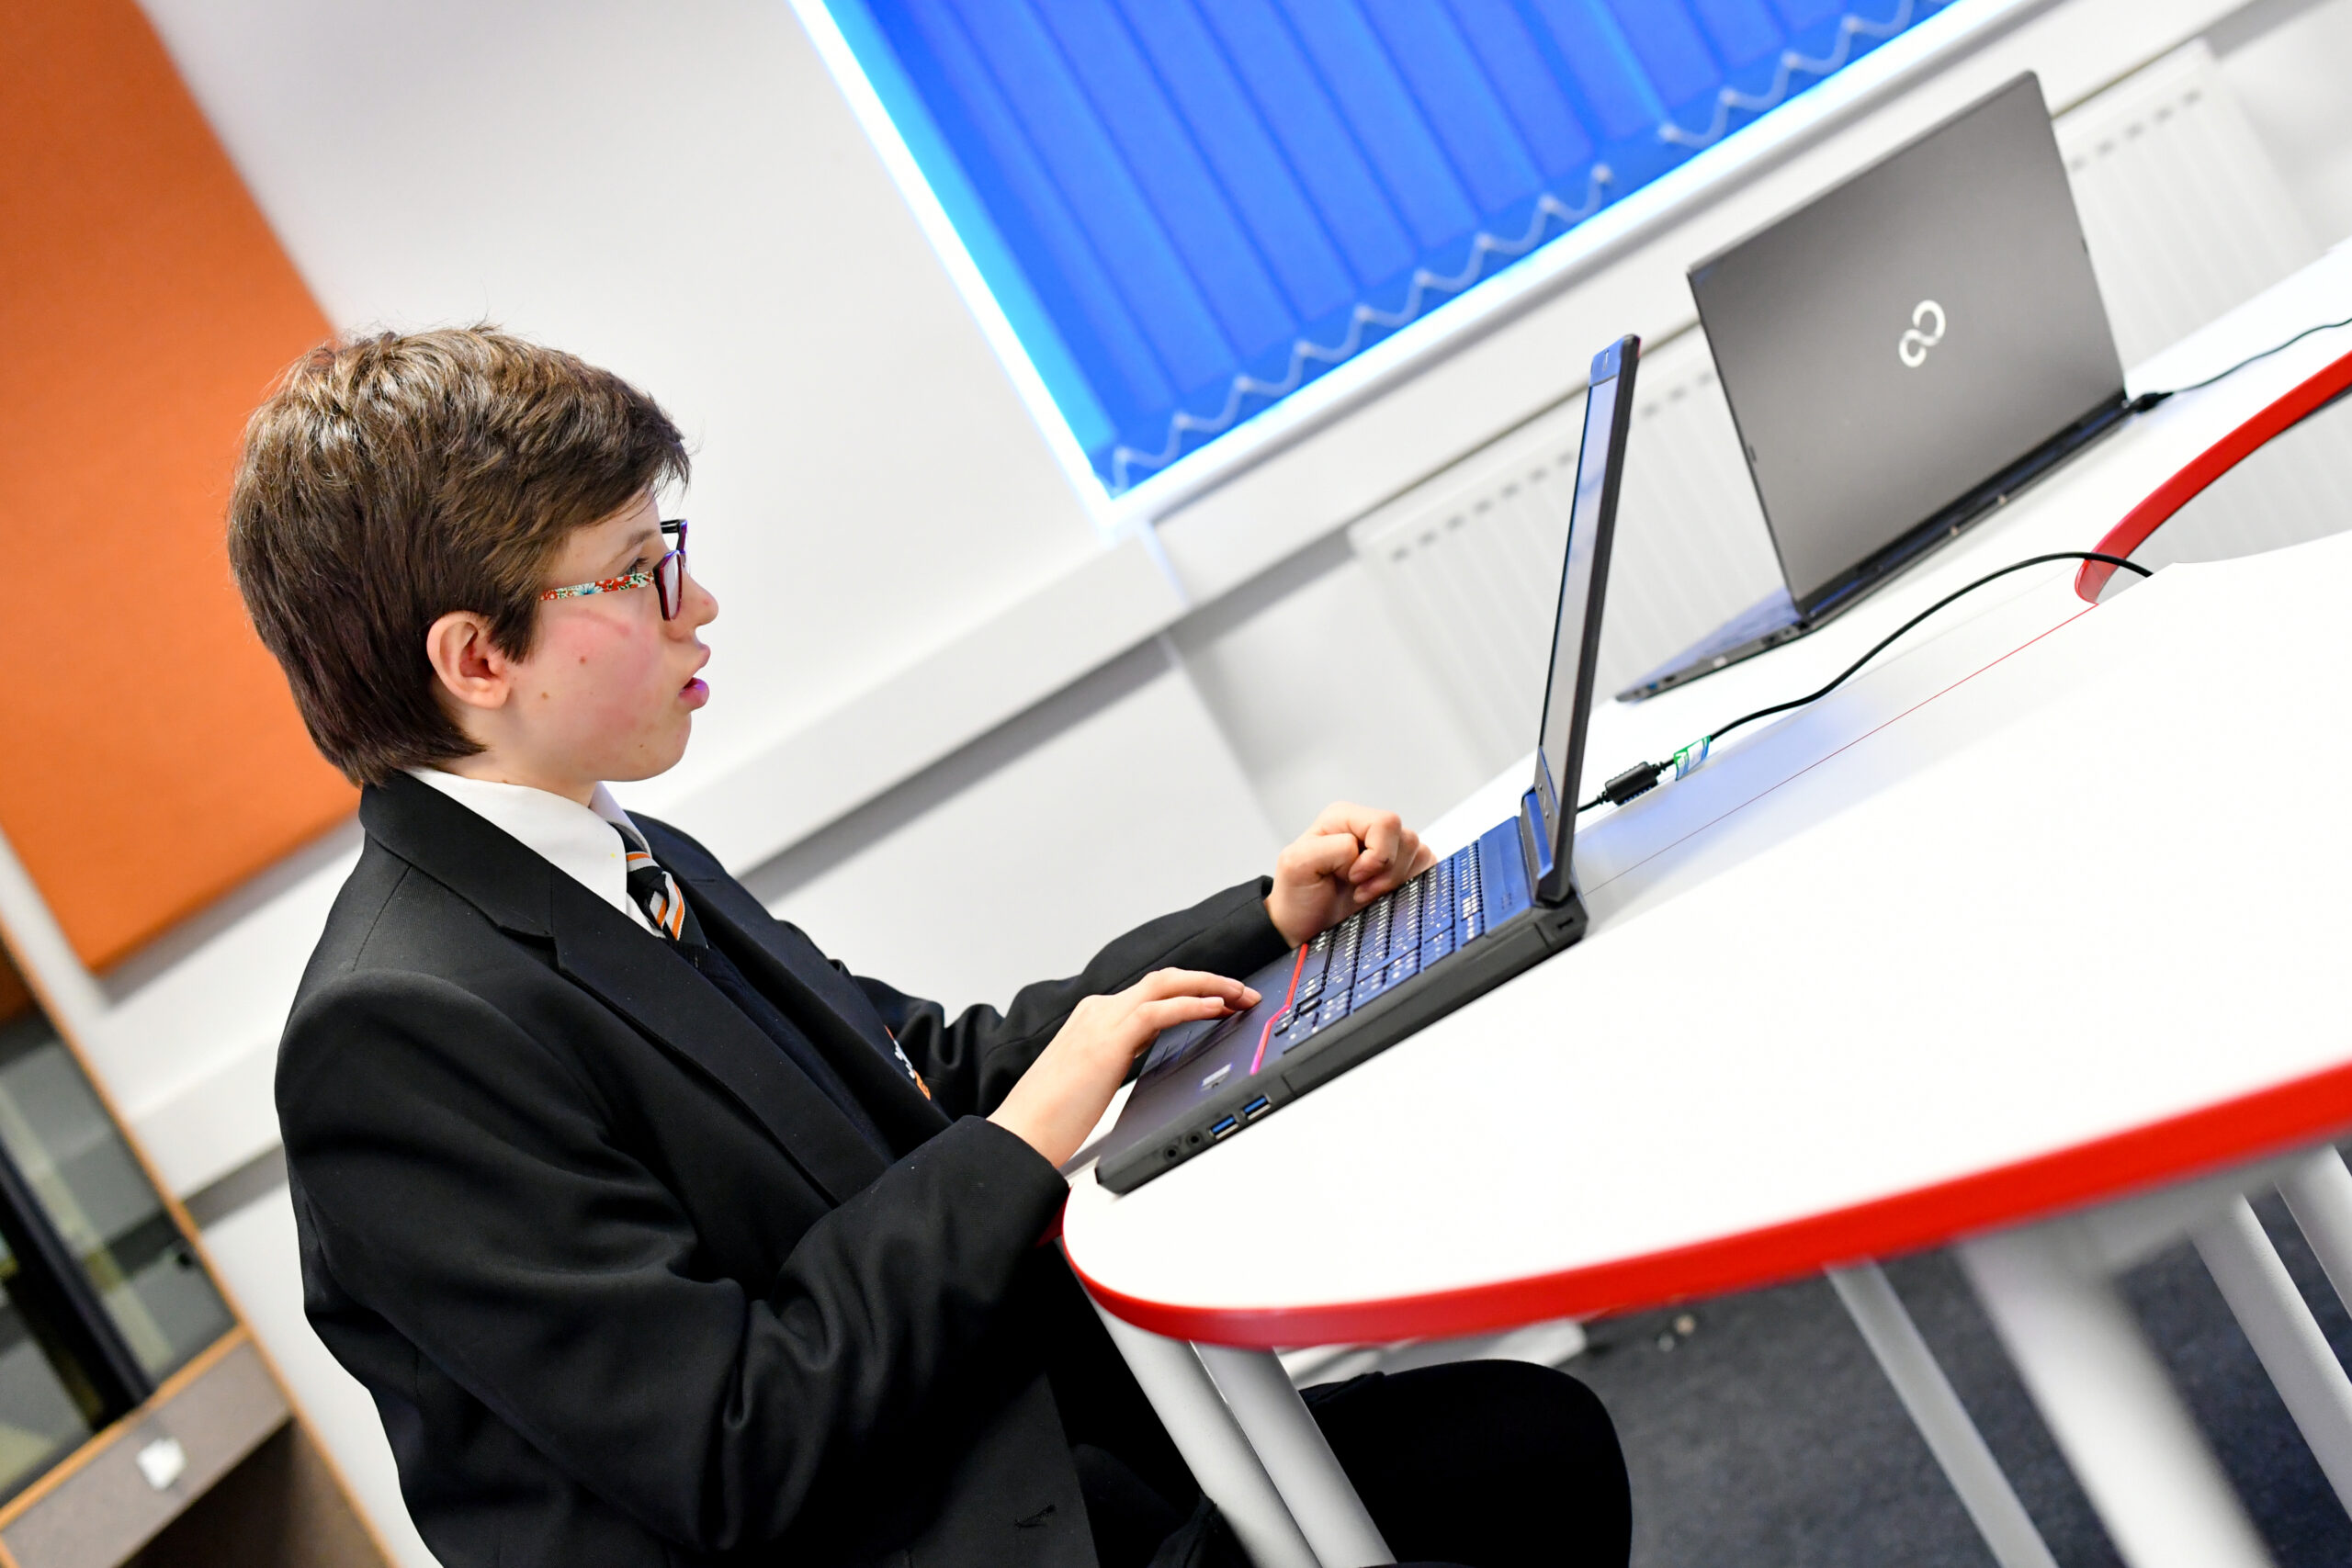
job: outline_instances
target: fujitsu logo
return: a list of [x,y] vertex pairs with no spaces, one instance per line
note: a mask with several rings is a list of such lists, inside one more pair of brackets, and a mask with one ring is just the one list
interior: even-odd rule
[[1946,333],[1947,318],[1943,306],[1931,299],[1923,299],[1913,309],[1911,328],[1904,332],[1898,341],[1898,357],[1905,367],[1917,369],[1926,362],[1929,350],[1941,341]]

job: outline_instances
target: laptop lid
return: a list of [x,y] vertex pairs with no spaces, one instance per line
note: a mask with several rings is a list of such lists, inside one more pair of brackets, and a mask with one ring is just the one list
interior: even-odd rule
[[1611,551],[1630,424],[1640,339],[1630,334],[1595,355],[1592,364],[1532,784],[1522,807],[1521,826],[1537,901],[1558,904],[1570,895],[1576,801],[1580,797],[1586,734],[1591,706]]
[[2123,392],[2123,375],[2038,79],[2027,73],[1785,218],[1690,268],[1689,279],[1792,597],[1806,612],[1838,580],[1971,490]]

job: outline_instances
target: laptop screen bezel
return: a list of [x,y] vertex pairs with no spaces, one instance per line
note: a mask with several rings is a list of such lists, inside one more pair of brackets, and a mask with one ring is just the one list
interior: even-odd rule
[[[1537,901],[1552,906],[1565,901],[1572,893],[1572,854],[1577,803],[1562,801],[1550,773],[1544,745],[1565,619],[1565,598],[1574,558],[1575,528],[1593,526],[1592,562],[1576,669],[1564,772],[1567,789],[1579,788],[1586,737],[1594,692],[1606,584],[1631,421],[1640,339],[1631,333],[1593,356],[1587,399],[1609,386],[1613,399],[1601,459],[1605,464],[1592,519],[1578,516],[1572,501],[1569,536],[1563,544],[1561,599],[1551,640],[1532,784],[1521,814],[1531,852],[1531,880]],[[1586,465],[1595,458],[1589,440],[1581,442],[1571,495],[1582,491]],[[1583,429],[1590,431],[1590,408],[1588,400]]]

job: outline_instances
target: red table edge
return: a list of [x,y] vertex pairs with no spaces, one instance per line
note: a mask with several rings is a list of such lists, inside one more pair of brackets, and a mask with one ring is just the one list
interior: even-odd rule
[[1527,1278],[1376,1301],[1293,1307],[1173,1306],[1126,1295],[1091,1277],[1072,1256],[1071,1268],[1096,1300],[1122,1319],[1166,1337],[1261,1348],[1456,1337],[1567,1316],[1592,1316],[1781,1282],[1847,1263],[1893,1257],[2314,1145],[2352,1128],[2352,1062],[2239,1098],[2054,1152],[1818,1215],[1658,1252]]
[[[2187,502],[2269,441],[2352,387],[2352,352],[2346,353],[2256,413],[2190,460],[2123,516],[2093,548],[2101,553],[2127,558]],[[2105,563],[2086,560],[2076,572],[2075,592],[2084,600],[2094,604],[2117,568]]]

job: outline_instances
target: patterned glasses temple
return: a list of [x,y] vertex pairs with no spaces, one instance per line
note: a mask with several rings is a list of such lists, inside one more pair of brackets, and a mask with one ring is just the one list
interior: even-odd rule
[[677,544],[651,567],[611,578],[545,590],[538,597],[543,602],[628,591],[650,586],[655,588],[664,620],[674,618],[681,604],[688,525],[685,519],[661,522],[662,533],[674,536]]

